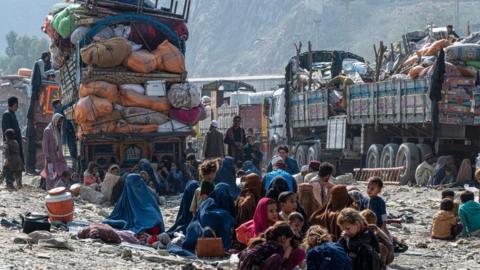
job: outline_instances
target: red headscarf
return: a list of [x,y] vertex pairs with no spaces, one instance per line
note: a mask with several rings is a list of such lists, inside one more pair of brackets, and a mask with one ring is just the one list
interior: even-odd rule
[[254,235],[255,237],[262,233],[266,231],[270,225],[269,223],[268,216],[268,205],[276,202],[272,199],[268,198],[263,198],[261,199],[260,199],[256,208],[253,219],[253,223]]

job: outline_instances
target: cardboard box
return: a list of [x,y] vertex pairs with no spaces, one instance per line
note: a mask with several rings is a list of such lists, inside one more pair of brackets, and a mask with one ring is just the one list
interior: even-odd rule
[[165,96],[167,95],[166,90],[166,86],[165,81],[161,80],[157,80],[159,81],[148,81],[145,83],[146,95],[149,96]]

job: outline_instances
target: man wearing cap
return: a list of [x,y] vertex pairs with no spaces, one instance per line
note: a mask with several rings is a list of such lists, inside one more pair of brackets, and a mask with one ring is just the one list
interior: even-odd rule
[[[294,175],[300,172],[297,161],[289,157],[288,156],[289,150],[287,146],[283,145],[283,146],[278,147],[277,154],[283,159],[285,164],[286,164],[286,169],[285,169],[289,174]],[[273,168],[272,163],[270,163],[267,168],[267,172],[271,172]]]
[[318,175],[319,170],[320,166],[320,162],[316,160],[312,160],[309,162],[308,169],[309,173],[305,176],[304,181],[304,182],[309,183],[312,179]]
[[296,182],[291,174],[289,174],[286,170],[285,172],[286,166],[285,162],[283,158],[279,156],[276,156],[272,159],[271,164],[273,164],[273,170],[266,175],[264,181],[264,186],[266,190],[268,190],[270,186],[270,185],[275,178],[280,177],[286,180],[287,183],[290,190],[290,191],[295,192],[297,191],[297,187]]
[[415,178],[417,185],[424,186],[426,186],[430,181],[432,177],[434,169],[433,164],[435,163],[435,159],[433,155],[431,154],[426,154],[424,158],[424,160],[417,168],[415,174]]
[[210,126],[209,131],[207,132],[203,146],[203,151],[205,159],[218,158],[223,158],[225,155],[224,151],[223,134],[217,129],[218,127],[218,123],[216,120],[212,120]]

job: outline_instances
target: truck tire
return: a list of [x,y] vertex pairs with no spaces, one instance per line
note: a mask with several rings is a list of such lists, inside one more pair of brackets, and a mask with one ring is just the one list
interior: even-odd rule
[[391,168],[395,166],[395,162],[397,153],[399,148],[398,144],[391,143],[384,146],[383,149],[381,156],[380,161],[379,167],[384,168]]
[[383,146],[382,144],[372,144],[369,148],[367,153],[366,160],[366,167],[369,168],[377,168],[379,167],[381,154],[382,154]]
[[433,152],[431,148],[428,144],[417,144],[416,147],[418,148],[420,156],[419,157],[419,161],[422,162],[425,160],[425,156],[428,154],[432,154]]
[[419,155],[419,151],[415,144],[411,143],[403,143],[400,147],[397,154],[396,159],[396,166],[401,168],[401,166],[405,167],[404,171],[400,175],[400,184],[403,185],[410,184],[414,185],[416,183],[415,178],[415,172],[420,160]]
[[317,145],[313,145],[308,148],[307,159],[307,161],[308,165],[310,161],[315,160],[319,161],[321,160],[321,156],[319,147]]
[[299,145],[296,149],[295,155],[295,159],[300,167],[307,164],[307,158],[308,146],[304,145]]

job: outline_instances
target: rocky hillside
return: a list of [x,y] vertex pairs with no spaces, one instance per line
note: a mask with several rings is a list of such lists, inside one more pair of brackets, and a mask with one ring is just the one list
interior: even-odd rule
[[[389,42],[395,41],[407,30],[423,29],[430,22],[440,25],[453,24],[455,20],[455,0],[442,1],[428,0],[423,1],[405,0],[241,0],[204,0],[193,2],[194,7],[189,24],[191,34],[188,46],[187,59],[191,76],[249,75],[282,73],[288,58],[295,54],[294,43],[300,41],[304,43],[304,50],[308,40],[312,41],[314,49],[337,49],[350,50],[371,60],[373,55],[372,45],[382,40]],[[460,32],[464,31],[468,22],[478,23],[477,15],[480,10],[480,6],[475,0],[464,0],[460,6]]]
[[[190,77],[271,74],[281,74],[288,58],[295,54],[293,43],[300,41],[304,42],[304,50],[308,40],[312,41],[314,49],[340,49],[349,50],[372,60],[373,54],[372,45],[381,40],[388,42],[396,41],[406,30],[421,29],[432,22],[438,25],[455,24],[455,0],[333,0],[202,0],[192,2],[192,10],[189,23],[190,33],[187,57]],[[62,0],[3,0],[0,14],[0,56],[5,48],[4,36],[10,29],[22,34],[43,36],[39,29],[46,14],[53,4]],[[478,17],[480,6],[477,0],[461,0],[458,32],[464,32],[468,22],[475,24],[480,23]]]

